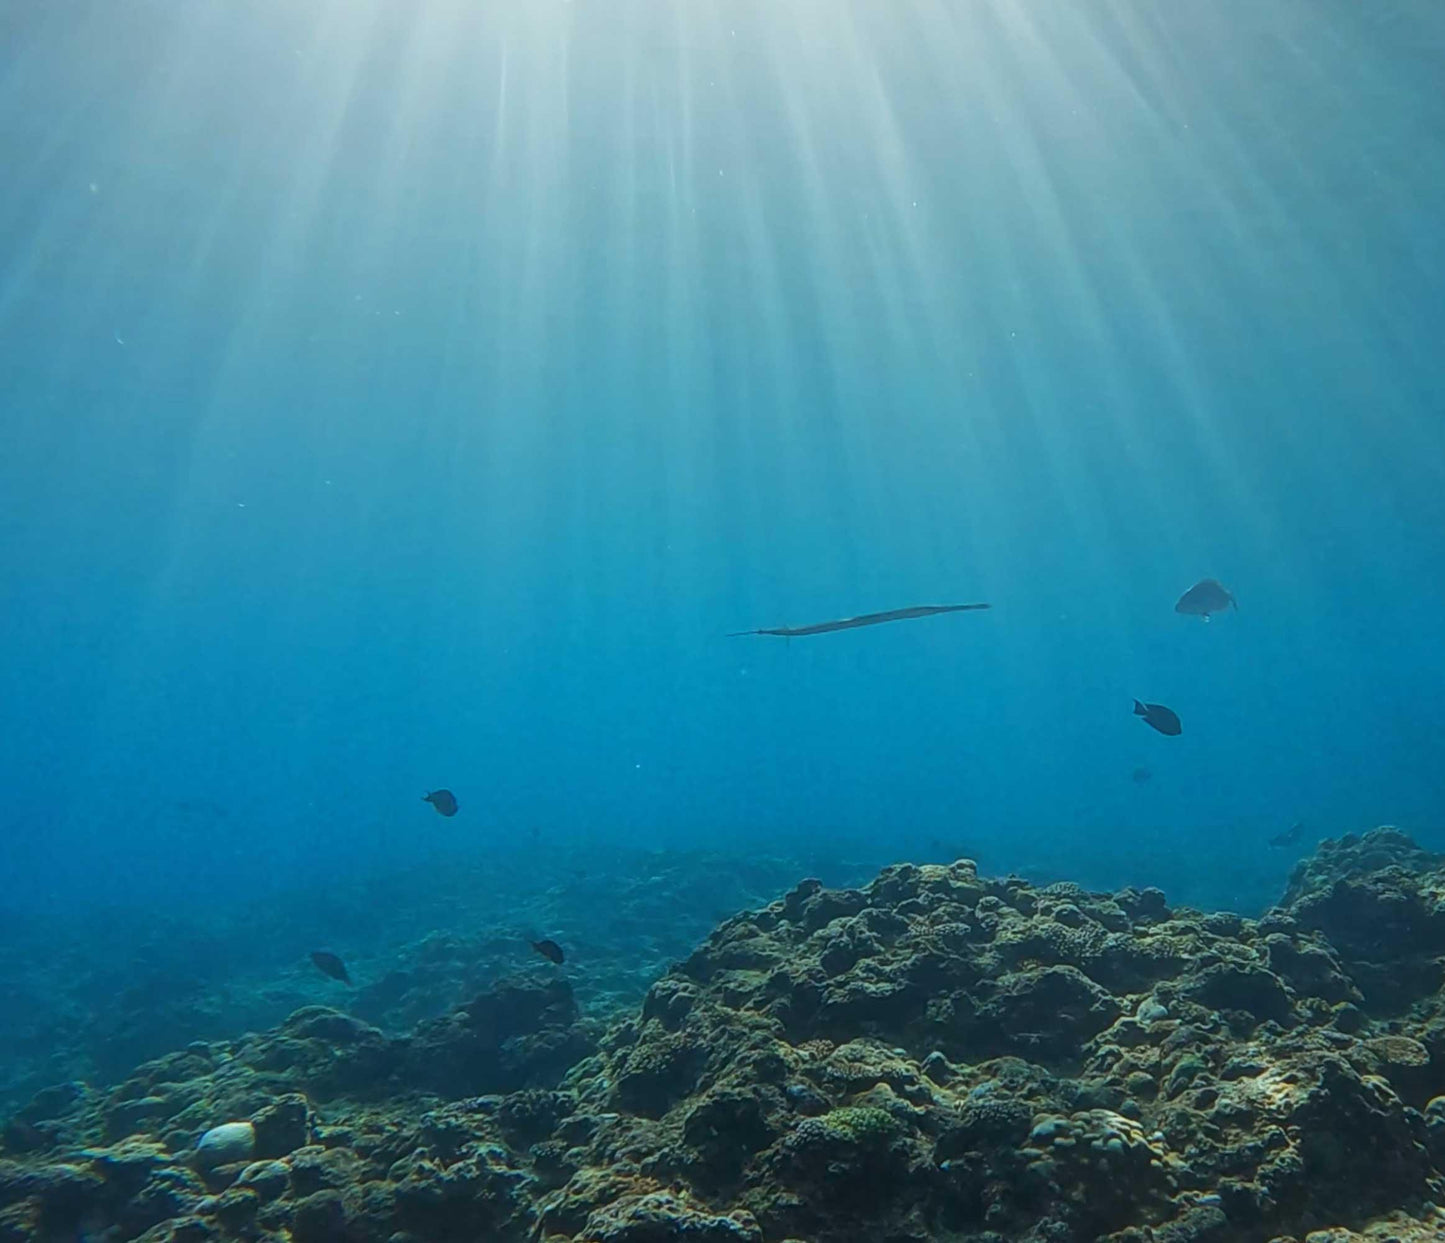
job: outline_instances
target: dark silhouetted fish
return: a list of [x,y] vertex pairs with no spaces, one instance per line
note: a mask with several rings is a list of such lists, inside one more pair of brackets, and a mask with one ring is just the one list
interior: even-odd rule
[[564,961],[565,957],[563,949],[554,941],[550,939],[529,942],[534,951],[555,964],[561,965]]
[[1207,578],[1198,582],[1182,595],[1175,606],[1175,611],[1181,614],[1201,616],[1207,622],[1211,613],[1224,611],[1232,606],[1237,612],[1237,603],[1234,596],[1218,580]]
[[457,813],[458,805],[456,798],[450,790],[444,789],[438,789],[423,796],[423,800],[431,804],[439,814],[448,817],[453,816]]
[[312,962],[320,971],[329,977],[349,985],[351,981],[345,964],[336,954],[326,951],[314,951],[310,956]]
[[1152,771],[1146,767],[1140,767],[1134,768],[1130,776],[1135,784],[1143,784],[1149,782],[1152,778]]
[[1269,839],[1269,845],[1273,847],[1284,847],[1296,844],[1301,841],[1304,829],[1302,822],[1295,822],[1288,829],[1277,834]]
[[1179,718],[1174,711],[1165,706],[1157,704],[1146,704],[1136,699],[1134,703],[1134,714],[1143,718],[1146,723],[1159,732],[1168,736],[1179,736],[1182,732],[1182,726]]
[[913,619],[961,611],[988,610],[992,605],[985,603],[932,606],[916,606],[862,615],[854,617],[797,627],[764,628],[731,633],[728,637],[738,637],[748,635],[764,635],[788,637],[800,637],[903,620]]

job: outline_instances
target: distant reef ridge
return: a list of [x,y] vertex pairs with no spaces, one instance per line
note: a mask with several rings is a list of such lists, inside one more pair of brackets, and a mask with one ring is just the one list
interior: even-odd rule
[[69,1082],[42,1091],[5,1123],[0,1161],[0,1242],[287,1243],[997,1243],[1438,1240],[1445,1231],[1445,861],[1391,827],[1325,842],[1294,870],[1281,903],[1257,919],[1172,906],[1157,888],[1093,894],[1075,885],[980,877],[973,862],[889,866],[859,889],[805,880],[768,905],[726,919],[618,1019],[584,1015],[567,974],[531,972],[491,984],[467,1003],[396,1036],[339,1009],[307,1005],[267,1032],[194,1044],[143,1065],[110,1089]]

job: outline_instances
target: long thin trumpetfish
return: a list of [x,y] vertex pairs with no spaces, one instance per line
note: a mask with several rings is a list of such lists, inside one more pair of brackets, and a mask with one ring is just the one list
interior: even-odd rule
[[866,614],[859,616],[798,627],[763,628],[730,633],[727,637],[738,637],[752,635],[763,635],[787,637],[800,637],[897,621],[914,619],[952,612],[982,610],[992,608],[988,603],[964,604],[910,607]]

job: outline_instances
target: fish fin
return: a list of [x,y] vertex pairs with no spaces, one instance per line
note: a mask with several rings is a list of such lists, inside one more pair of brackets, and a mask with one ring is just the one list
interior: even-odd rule
[[1147,715],[1147,710],[1143,704],[1136,698],[1134,701],[1134,715],[1145,716]]

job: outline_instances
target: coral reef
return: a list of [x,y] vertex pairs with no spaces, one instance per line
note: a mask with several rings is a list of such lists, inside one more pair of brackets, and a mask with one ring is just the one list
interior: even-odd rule
[[806,880],[766,906],[724,920],[617,1022],[584,1012],[564,978],[534,974],[491,983],[467,1003],[397,1036],[337,1009],[309,1004],[266,1032],[192,1045],[144,1064],[108,1090],[70,1082],[41,1092],[8,1122],[0,1168],[0,1240],[354,1243],[684,1243],[997,1243],[1413,1240],[1442,1237],[1445,1194],[1445,1012],[1437,977],[1445,946],[1445,863],[1390,828],[1328,843],[1297,869],[1281,904],[1258,919],[1171,906],[1157,889],[1104,893],[981,877],[972,863],[889,866],[865,887],[836,889]]
[[[142,915],[105,911],[55,924],[4,922],[0,960],[0,1117],[47,1085],[70,1080],[113,1086],[137,1064],[194,1041],[208,1041],[277,1025],[299,1007],[334,1004],[390,1034],[405,1034],[421,1021],[440,1016],[522,969],[544,978],[552,969],[529,948],[524,933],[534,928],[560,938],[572,951],[567,972],[579,1005],[600,1016],[633,1009],[672,960],[686,954],[722,918],[770,899],[803,872],[797,858],[720,859],[707,853],[569,849],[560,859],[538,858],[529,842],[526,852],[480,862],[463,859],[278,895],[223,909],[147,908]],[[349,989],[317,972],[308,954],[322,944],[343,950],[357,987]],[[833,863],[829,875],[859,879],[874,871]]]

